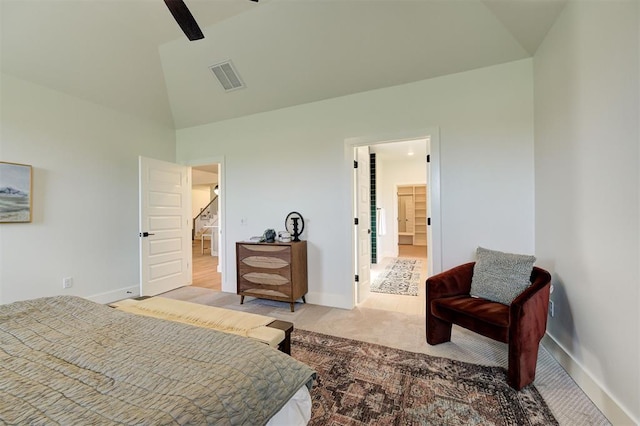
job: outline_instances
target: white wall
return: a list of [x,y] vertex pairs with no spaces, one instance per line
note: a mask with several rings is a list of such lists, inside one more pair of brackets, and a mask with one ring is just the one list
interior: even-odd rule
[[[0,296],[3,303],[23,299],[61,294],[71,294],[83,296],[119,296],[122,289],[139,285],[138,257],[138,155],[167,160],[175,160],[175,134],[173,129],[151,123],[6,75],[2,74],[1,160],[33,165],[33,224],[0,224]],[[75,286],[67,290],[62,290],[62,277],[73,276]]]
[[398,215],[397,200],[397,186],[408,184],[426,184],[426,165],[425,158],[416,156],[414,157],[408,157],[404,160],[385,159],[384,157],[376,158],[376,178],[377,182],[376,187],[376,196],[377,206],[385,209],[386,235],[377,235],[379,260],[385,257],[392,257],[397,256],[398,251],[397,220]]
[[192,188],[192,218],[196,217],[204,207],[206,207],[211,200],[211,190],[210,186],[196,186]]
[[[640,421],[639,282],[639,159],[638,104],[639,100],[638,5],[636,1],[612,2],[570,2],[546,38],[535,56],[536,247],[539,263],[553,273],[555,317],[549,318],[548,333],[572,358],[573,363],[623,407],[636,423]],[[606,400],[578,380],[614,424],[629,424],[629,419],[607,406]]]
[[[180,130],[176,133],[178,161],[194,162],[200,159],[218,156],[225,158],[226,224],[225,242],[227,251],[223,291],[235,292],[236,282],[234,247],[236,241],[262,233],[265,228],[282,229],[285,215],[294,209],[307,219],[304,238],[308,240],[309,302],[347,308],[352,307],[352,162],[344,139],[375,137],[436,127],[440,129],[443,267],[447,268],[471,259],[477,245],[518,252],[532,252],[534,247],[533,105],[532,68],[531,59],[423,81]],[[246,218],[246,226],[241,225],[241,218]]]

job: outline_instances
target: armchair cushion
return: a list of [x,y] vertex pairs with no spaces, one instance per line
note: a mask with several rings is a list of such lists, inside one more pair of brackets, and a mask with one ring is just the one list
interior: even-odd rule
[[477,247],[477,259],[474,267],[470,291],[471,295],[508,305],[531,284],[530,279],[534,263],[536,259],[534,256],[508,253]]
[[432,315],[451,323],[457,324],[463,327],[477,332],[498,341],[508,343],[510,316],[510,312],[509,307],[503,304],[494,302],[479,298],[470,297],[467,295],[447,297],[433,300],[430,307]]

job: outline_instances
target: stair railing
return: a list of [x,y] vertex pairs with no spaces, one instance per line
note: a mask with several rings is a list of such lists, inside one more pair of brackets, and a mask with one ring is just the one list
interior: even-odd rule
[[197,223],[198,220],[202,221],[203,220],[209,220],[213,218],[218,209],[218,205],[217,203],[218,197],[217,195],[193,218],[192,227],[192,241],[195,240],[195,236],[197,228],[198,228]]

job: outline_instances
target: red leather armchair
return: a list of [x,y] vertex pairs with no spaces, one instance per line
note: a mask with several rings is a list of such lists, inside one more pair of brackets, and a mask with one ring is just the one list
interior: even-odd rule
[[546,330],[551,277],[549,272],[534,266],[530,280],[532,284],[514,300],[509,306],[484,299],[469,296],[475,261],[454,268],[429,278],[426,282],[426,339],[429,344],[434,345],[450,341],[453,323],[495,340],[508,344],[508,370],[507,379],[510,386],[518,390],[534,381],[539,344]]

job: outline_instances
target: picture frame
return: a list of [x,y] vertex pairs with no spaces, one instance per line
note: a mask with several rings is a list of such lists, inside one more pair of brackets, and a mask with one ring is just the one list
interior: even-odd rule
[[30,223],[32,219],[32,166],[30,165],[0,161],[0,223]]

